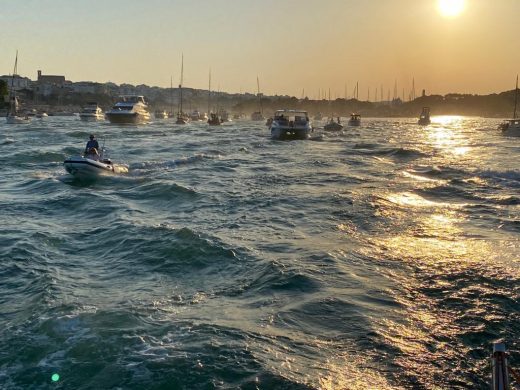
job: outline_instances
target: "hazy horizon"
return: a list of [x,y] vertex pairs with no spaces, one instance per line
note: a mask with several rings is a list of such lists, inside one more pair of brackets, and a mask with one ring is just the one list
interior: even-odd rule
[[262,93],[298,96],[304,94],[313,100],[330,89],[332,98],[345,96],[351,97],[355,84],[359,82],[359,99],[366,100],[369,87],[372,101],[377,87],[379,100],[381,84],[387,99],[388,90],[393,97],[396,81],[398,97],[408,97],[414,77],[416,96],[424,89],[430,94],[463,93],[486,94],[513,89],[516,74],[520,73],[520,57],[515,40],[515,19],[520,13],[520,1],[502,0],[492,3],[485,0],[466,0],[462,12],[457,16],[447,16],[439,12],[439,0],[349,1],[329,0],[325,3],[314,0],[293,1],[203,0],[197,2],[152,0],[146,3],[133,4],[117,0],[107,3],[96,0],[69,3],[62,0],[30,0],[3,5],[0,21],[4,28],[0,74],[12,74],[15,52],[19,50],[18,74],[35,79],[38,69],[45,74],[62,74],[69,80],[141,84],[169,88],[171,75],[175,86],[180,81],[181,53],[184,53],[184,86],[208,89],[208,69],[212,69],[212,88],[228,92],[255,92],[257,74]]

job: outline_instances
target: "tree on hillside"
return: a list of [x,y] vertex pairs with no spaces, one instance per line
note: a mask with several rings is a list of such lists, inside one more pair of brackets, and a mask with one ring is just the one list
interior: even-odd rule
[[0,97],[2,97],[8,94],[8,85],[4,80],[0,80]]
[[8,85],[4,80],[0,80],[0,108],[5,106],[5,96],[8,95]]

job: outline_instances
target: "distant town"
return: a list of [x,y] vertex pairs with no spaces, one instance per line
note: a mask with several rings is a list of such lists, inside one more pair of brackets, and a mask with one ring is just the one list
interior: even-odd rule
[[[185,111],[198,110],[205,112],[216,111],[222,109],[235,113],[248,115],[252,112],[262,110],[267,117],[279,108],[290,108],[306,110],[312,115],[319,113],[325,116],[347,116],[352,112],[356,112],[366,117],[416,117],[424,106],[430,107],[433,115],[461,115],[491,117],[510,117],[514,106],[514,90],[488,95],[480,95],[452,93],[445,95],[429,95],[423,90],[419,97],[403,96],[398,97],[395,90],[391,99],[389,91],[386,99],[363,101],[356,97],[346,97],[330,99],[325,90],[321,99],[311,99],[305,96],[298,97],[283,95],[265,96],[260,93],[230,93],[182,87]],[[162,109],[171,112],[177,111],[181,88],[164,88],[145,85],[117,84],[110,82],[102,83],[87,81],[74,82],[67,80],[64,75],[47,75],[38,70],[36,81],[20,75],[0,75],[0,92],[7,108],[9,90],[14,90],[25,109],[43,111],[56,115],[77,112],[88,102],[96,102],[105,109],[111,107],[121,95],[143,95],[153,110]]]

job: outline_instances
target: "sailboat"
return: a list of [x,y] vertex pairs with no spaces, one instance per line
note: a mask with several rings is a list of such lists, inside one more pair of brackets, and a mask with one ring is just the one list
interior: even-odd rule
[[211,105],[211,71],[210,69],[209,76],[208,97],[208,106],[209,118],[207,122],[210,125],[217,126],[221,125],[222,122],[217,113],[213,113],[210,109]]
[[515,96],[515,102],[513,114],[513,118],[505,121],[499,125],[499,129],[502,130],[503,135],[514,136],[520,136],[520,118],[515,117],[517,113],[518,93],[519,90],[518,85],[518,74],[516,79]]
[[256,121],[264,121],[265,119],[263,115],[263,110],[260,92],[259,81],[258,75],[257,77],[257,95],[259,99],[259,101],[260,111],[254,112],[251,115],[251,120]]
[[189,120],[189,118],[185,113],[184,115],[182,103],[183,103],[182,87],[183,81],[183,56],[182,54],[181,71],[181,78],[179,86],[180,94],[180,100],[179,111],[177,117],[176,124],[187,124]]
[[[331,114],[329,118],[329,122],[324,126],[324,130],[327,131],[340,131],[343,129],[343,125],[341,125],[340,121],[340,117],[337,117],[337,122],[334,121],[334,116],[332,113],[332,108],[331,110]],[[329,108],[331,108],[330,92],[330,88],[329,91]]]
[[17,75],[17,64],[18,50],[16,53],[15,63],[11,83],[9,94],[9,109],[6,118],[6,122],[9,124],[22,124],[29,123],[31,119],[27,116],[18,116],[18,108],[19,104],[14,87],[14,82]]
[[419,125],[428,125],[431,123],[430,114],[430,108],[428,107],[423,107],[418,122]]

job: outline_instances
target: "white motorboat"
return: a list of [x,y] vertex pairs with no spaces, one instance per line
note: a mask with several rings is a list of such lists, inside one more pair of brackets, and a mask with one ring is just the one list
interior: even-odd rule
[[418,122],[419,125],[428,125],[431,123],[430,114],[430,108],[428,107],[423,107]]
[[67,172],[77,178],[90,179],[103,175],[123,174],[128,173],[128,167],[125,165],[115,164],[108,158],[103,158],[103,150],[101,155],[93,154],[82,156],[74,156],[69,158],[64,161],[64,166]]
[[138,124],[147,123],[150,119],[150,114],[148,110],[148,107],[143,96],[131,95],[121,96],[120,101],[115,104],[112,109],[106,112],[106,116],[110,123],[119,124]]
[[348,126],[360,126],[361,124],[361,115],[354,113],[352,113],[350,118],[348,122]]
[[80,119],[84,121],[91,121],[102,120],[104,119],[104,115],[102,110],[96,102],[89,102],[82,110],[79,114]]
[[333,117],[332,116],[329,120],[329,122],[324,126],[324,130],[329,131],[340,131],[343,129],[343,125],[341,125],[340,121],[340,117],[337,117],[337,123],[336,120],[335,122]]
[[17,73],[17,62],[18,52],[16,52],[15,64],[11,82],[11,85],[9,93],[9,109],[7,113],[6,120],[6,124],[26,124],[30,122],[31,118],[27,115],[22,116],[18,114],[19,103],[14,86],[14,80]]
[[273,120],[270,126],[271,137],[274,139],[305,139],[309,138],[312,129],[308,114],[306,111],[294,110],[277,110],[274,115]]
[[516,117],[517,110],[518,96],[518,77],[517,75],[515,94],[515,102],[513,114],[513,118],[506,120],[499,125],[499,129],[502,130],[502,134],[508,136],[520,136],[520,118]]

